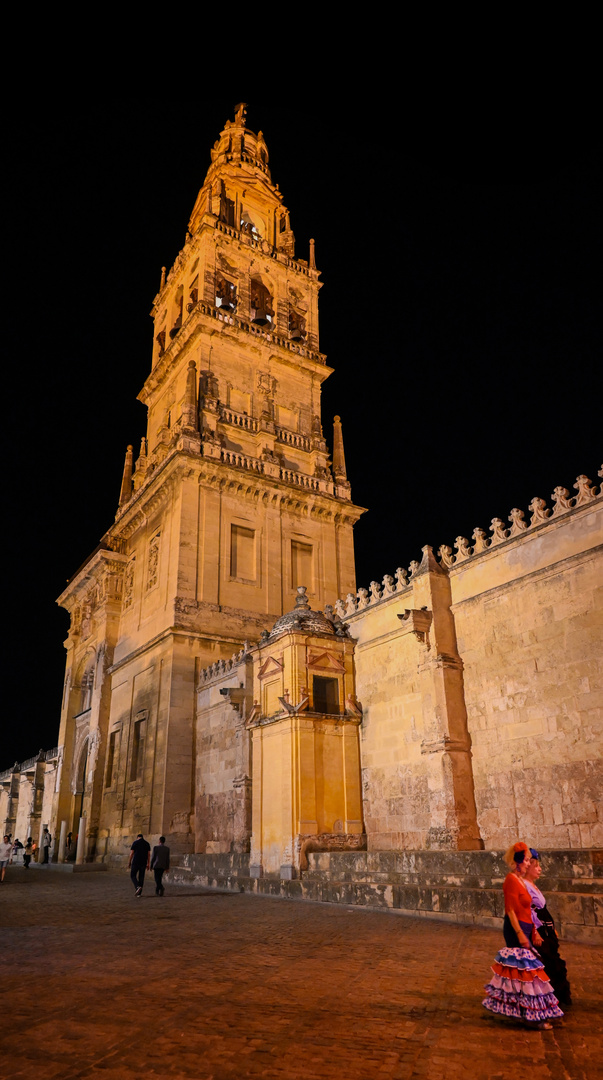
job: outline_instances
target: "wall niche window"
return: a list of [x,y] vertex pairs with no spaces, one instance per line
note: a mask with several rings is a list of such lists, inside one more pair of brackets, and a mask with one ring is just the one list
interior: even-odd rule
[[240,581],[256,582],[256,538],[255,529],[233,524],[231,528],[230,569],[230,576]]
[[294,591],[301,585],[306,587],[308,592],[312,593],[314,585],[313,578],[313,550],[312,545],[298,541],[291,541],[291,586]]
[[132,747],[132,753],[130,773],[130,781],[133,782],[142,779],[144,764],[144,753],[147,729],[147,717],[146,713],[139,713],[135,719],[134,725]]
[[339,703],[339,682],[337,678],[332,678],[320,676],[313,676],[313,701],[314,711],[319,713],[334,714],[339,714],[340,710]]
[[115,763],[116,750],[116,746],[118,731],[115,730],[110,733],[107,754],[107,762],[105,780],[105,787],[108,788],[112,787]]

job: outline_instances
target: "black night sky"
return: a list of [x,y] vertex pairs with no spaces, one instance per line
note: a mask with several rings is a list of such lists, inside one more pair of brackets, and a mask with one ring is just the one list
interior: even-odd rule
[[[265,132],[272,174],[291,213],[298,257],[306,258],[312,236],[324,286],[320,294],[321,348],[335,372],[323,389],[323,427],[330,443],[334,413],[342,416],[348,473],[355,502],[370,509],[356,528],[357,582],[365,586],[417,558],[423,545],[448,543],[528,505],[534,495],[547,498],[558,483],[570,489],[581,472],[599,484],[601,375],[595,296],[598,266],[599,176],[590,153],[569,138],[535,139],[527,128],[485,141],[482,131],[413,133],[398,108],[390,112],[376,96],[359,94],[348,109],[324,98],[316,108],[289,108],[281,97],[249,101],[247,126]],[[200,97],[192,110],[171,100],[92,94],[84,109],[73,93],[43,95],[36,113],[10,130],[12,173],[4,221],[14,293],[8,318],[5,478],[5,681],[6,695],[0,770],[56,744],[68,617],[54,603],[68,579],[96,545],[115,515],[126,443],[138,447],[145,430],[145,408],[135,400],[150,367],[152,328],[149,313],[164,264],[169,268],[183,245],[188,219],[209,163],[209,150],[247,88],[235,85],[229,97]]]

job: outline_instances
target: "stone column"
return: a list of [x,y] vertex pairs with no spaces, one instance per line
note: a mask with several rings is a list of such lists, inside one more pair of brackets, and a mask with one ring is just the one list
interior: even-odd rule
[[82,816],[79,820],[78,836],[75,865],[82,865],[85,861],[86,828],[86,817]]
[[66,839],[67,829],[67,824],[66,820],[62,820],[60,827],[60,836],[58,850],[58,857],[57,861],[64,864],[65,860]]

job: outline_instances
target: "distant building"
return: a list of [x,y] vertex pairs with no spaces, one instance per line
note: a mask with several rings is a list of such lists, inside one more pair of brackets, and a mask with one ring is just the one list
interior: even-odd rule
[[[85,816],[87,860],[123,861],[135,833],[164,834],[173,853],[241,857],[249,875],[296,879],[313,851],[481,850],[504,847],[520,835],[549,850],[603,847],[601,748],[603,494],[582,475],[573,493],[556,487],[551,506],[535,497],[527,519],[518,508],[450,548],[424,549],[422,561],[356,590],[352,528],[363,511],[351,501],[339,417],[335,418],[332,463],[321,428],[321,385],[331,372],[318,348],[318,274],[311,240],[307,259],[296,258],[288,210],[269,173],[267,144],[245,126],[245,107],[240,105],[213,147],[211,165],[192,212],[184,245],[153,303],[154,341],[151,370],[139,396],[148,407],[148,426],[137,459],[128,447],[116,520],[58,600],[71,617],[58,749],[1,774],[4,830],[38,834],[43,823],[75,833]],[[402,497],[392,474],[392,500]]]

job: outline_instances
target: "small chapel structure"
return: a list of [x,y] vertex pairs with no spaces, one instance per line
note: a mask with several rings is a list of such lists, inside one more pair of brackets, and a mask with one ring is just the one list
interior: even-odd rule
[[[475,531],[416,560],[357,589],[352,529],[364,510],[351,501],[340,418],[335,416],[331,458],[321,423],[321,386],[331,372],[319,347],[318,278],[313,239],[304,259],[297,254],[289,212],[272,177],[265,137],[248,129],[245,105],[239,105],[211,150],[211,164],[192,211],[184,245],[153,301],[154,334],[150,370],[139,395],[149,414],[138,454],[128,446],[115,520],[57,601],[71,615],[58,745],[0,774],[0,814],[5,832],[36,836],[47,823],[55,837],[80,834],[79,860],[89,864],[123,864],[134,835],[164,836],[183,869],[207,882],[307,896],[487,918],[501,915],[485,886],[496,879],[498,853],[520,836],[548,852],[562,893],[576,877],[595,881],[603,858],[603,705],[603,466],[598,487],[585,475],[530,505]],[[582,888],[565,915],[579,940],[596,940],[595,891]],[[461,876],[470,872],[478,883],[471,903],[459,900]]]

